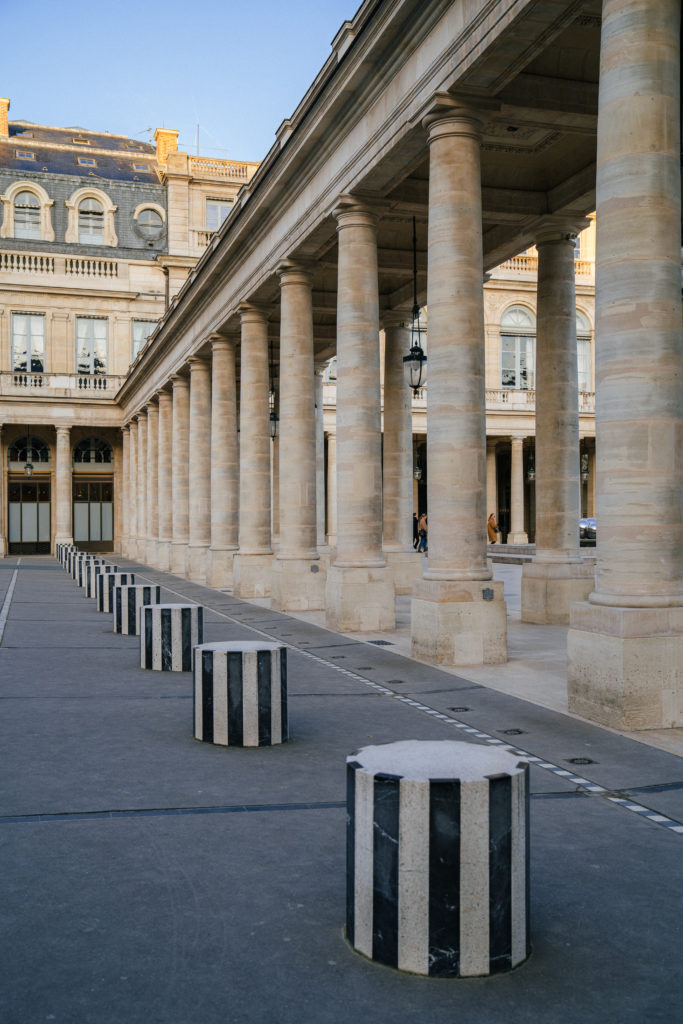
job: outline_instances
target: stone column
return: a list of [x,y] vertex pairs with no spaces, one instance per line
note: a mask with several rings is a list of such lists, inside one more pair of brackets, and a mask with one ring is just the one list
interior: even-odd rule
[[414,581],[421,576],[422,564],[412,544],[413,478],[412,423],[412,394],[406,380],[403,359],[410,347],[410,321],[405,319],[407,314],[386,311],[382,317],[385,336],[384,376],[383,508],[383,551],[385,559],[393,570],[396,593],[401,595],[412,594]]
[[382,489],[379,324],[377,253],[377,222],[372,212],[361,204],[350,201],[336,208],[338,241],[337,352],[337,557],[328,571],[326,593],[326,622],[329,628],[344,632],[389,630],[395,627],[395,595],[392,572],[382,556]]
[[193,357],[189,360],[190,372],[189,426],[189,543],[187,553],[185,575],[191,580],[204,581],[206,577],[206,558],[211,540],[211,504],[212,498],[210,490],[211,462],[211,375],[209,362],[201,358]]
[[595,447],[591,447],[588,453],[588,500],[587,513],[589,517],[595,517],[596,474],[596,452]]
[[497,462],[496,460],[497,438],[487,438],[486,446],[486,503],[487,521],[489,514],[494,513],[497,522],[498,518],[497,477]]
[[581,496],[574,256],[576,235],[589,221],[572,224],[549,218],[537,233],[538,257],[536,371],[536,445],[535,449],[536,493],[536,557],[522,568],[522,620],[538,624],[569,624],[569,605],[574,601],[585,600],[592,589],[593,568],[581,558],[578,523],[581,516]]
[[0,557],[5,557],[7,553],[7,542],[5,522],[7,505],[6,494],[6,485],[7,475],[4,468],[6,464],[2,444],[2,424],[0,424]]
[[147,406],[147,456],[146,479],[147,507],[147,524],[146,563],[152,566],[157,565],[158,545],[158,441],[159,406],[154,402],[150,402]]
[[147,537],[147,412],[143,410],[137,414],[138,432],[137,437],[138,449],[137,472],[137,508],[138,540],[136,556],[138,560],[144,563],[146,559]]
[[129,522],[129,474],[130,440],[129,425],[122,426],[122,466],[120,483],[116,482],[120,492],[121,523],[118,533],[118,549],[122,555],[126,554],[128,542]]
[[336,447],[336,431],[328,431],[327,438],[327,543],[332,548],[336,548],[337,538],[337,470]]
[[129,424],[129,465],[128,488],[128,534],[127,545],[125,553],[130,559],[135,560],[137,556],[138,542],[137,496],[138,490],[137,480],[138,448],[137,442],[138,430],[136,421],[133,417]]
[[428,662],[453,665],[491,663],[506,661],[506,612],[502,583],[494,581],[487,563],[486,506],[485,343],[484,327],[480,158],[480,123],[475,113],[456,105],[451,109],[437,107],[424,123],[429,133],[430,161],[428,247],[429,375],[427,391],[427,430],[429,554],[423,579],[415,583],[411,626],[413,654]]
[[189,379],[175,374],[171,379],[173,386],[172,433],[172,499],[173,513],[170,570],[177,575],[183,575],[185,571],[187,546],[189,539]]
[[56,433],[55,500],[56,504],[55,521],[55,544],[62,543],[73,544],[72,516],[72,467],[70,433],[70,426],[56,426]]
[[265,312],[245,303],[240,309],[241,317],[240,429],[239,516],[239,550],[233,560],[233,588],[235,596],[248,598],[269,596],[272,561],[271,532],[271,472],[268,394],[269,388],[268,339],[268,321]]
[[237,550],[238,530],[238,457],[235,355],[235,338],[213,335],[211,339],[212,353],[211,388],[211,470],[210,485],[211,499],[210,548],[207,554],[206,583],[211,587],[228,588],[233,586],[233,559]]
[[325,443],[324,420],[324,376],[325,364],[315,366],[314,384],[315,388],[316,472],[316,521],[317,525],[316,542],[319,555],[324,559],[327,554],[325,550],[327,546],[325,524],[326,497],[325,490]]
[[163,571],[168,571],[170,567],[170,558],[173,535],[172,447],[172,432],[173,398],[169,392],[163,390],[158,393],[158,434],[157,447],[158,465],[157,469],[158,491],[158,524],[157,567]]
[[524,437],[512,435],[511,439],[510,516],[510,529],[507,539],[507,544],[528,544],[528,536],[524,528],[524,515],[525,511],[524,504],[524,476],[523,447]]
[[288,261],[278,267],[281,292],[279,427],[279,552],[273,563],[271,590],[271,608],[283,611],[323,609],[324,605],[326,575],[317,553],[316,460],[316,436],[312,294],[311,276],[306,268]]
[[597,159],[596,365],[597,524],[598,532],[596,586],[588,601],[572,605],[568,638],[569,710],[621,730],[683,726],[683,344],[681,326],[680,229],[680,52],[679,48],[680,0],[603,0]]

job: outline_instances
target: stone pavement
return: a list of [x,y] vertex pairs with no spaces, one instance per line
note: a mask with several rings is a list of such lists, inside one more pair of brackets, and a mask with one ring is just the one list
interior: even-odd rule
[[[480,683],[476,671],[448,672],[419,664],[388,646],[329,632],[320,626],[148,568],[139,573],[163,586],[162,600],[194,599],[206,607],[205,640],[270,638],[289,644],[290,744],[242,751],[197,743],[192,736],[192,675],[141,671],[138,641],[112,633],[112,616],[100,613],[53,558],[25,557],[0,560],[0,705],[2,709],[1,868],[3,882],[0,1017],[4,1024],[212,1024],[217,1023],[329,1024],[364,1019],[381,1024],[475,1024],[636,1024],[679,1021],[683,996],[681,886],[683,851],[683,761],[675,754]],[[531,844],[532,956],[518,971],[486,979],[429,979],[407,975],[365,961],[345,944],[345,756],[361,746],[411,737],[511,744],[532,757]],[[552,642],[547,644],[549,665],[558,654]]]

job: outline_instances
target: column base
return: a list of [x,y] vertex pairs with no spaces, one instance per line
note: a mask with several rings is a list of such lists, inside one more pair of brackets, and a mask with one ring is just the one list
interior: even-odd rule
[[546,562],[534,560],[523,565],[521,591],[521,617],[524,622],[545,625],[569,625],[569,608],[572,603],[586,600],[594,588],[595,565],[581,562]]
[[186,553],[185,574],[186,578],[195,582],[204,582],[206,577],[206,567],[207,553],[210,547],[206,544],[189,544]]
[[325,595],[326,627],[339,632],[380,632],[395,630],[395,593],[392,570],[387,566],[374,568],[362,567],[340,567],[332,564],[328,570]]
[[383,550],[383,556],[393,572],[395,591],[396,595],[412,595],[415,582],[422,577],[422,555],[412,549],[408,550]]
[[603,725],[623,731],[683,727],[683,607],[653,609],[610,607],[581,602],[572,606],[567,642],[569,711]]
[[175,575],[184,576],[185,573],[188,543],[182,540],[181,542],[172,542],[170,554],[170,572]]
[[518,532],[516,533],[509,533],[507,537],[506,544],[529,544],[527,532]]
[[238,548],[209,548],[206,558],[206,585],[215,588],[233,588],[233,561]]
[[321,610],[325,608],[326,568],[320,559],[284,559],[274,558],[272,565],[271,588],[271,609],[279,611],[298,611]]
[[171,563],[171,541],[159,541],[157,545],[156,566],[160,571],[169,571]]
[[462,665],[499,664],[507,661],[507,611],[502,582],[493,580],[475,581],[446,581],[418,580],[415,584],[411,610],[411,647],[413,656],[429,663],[457,666]]
[[235,597],[250,599],[269,597],[271,592],[271,579],[273,559],[272,553],[264,554],[244,554],[239,552],[234,555],[233,566],[233,593]]

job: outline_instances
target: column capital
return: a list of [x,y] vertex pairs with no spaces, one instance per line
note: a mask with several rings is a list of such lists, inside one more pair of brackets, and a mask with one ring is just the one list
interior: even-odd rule
[[312,286],[313,274],[313,266],[309,261],[285,259],[278,264],[276,271],[280,279],[281,286],[289,284],[299,284],[308,286]]
[[70,425],[56,425],[55,430],[58,437],[66,437],[68,439],[70,435],[71,427]]
[[457,96],[442,91],[433,95],[415,119],[415,123],[421,121],[423,128],[427,130],[430,142],[437,138],[450,135],[469,135],[479,138],[484,123],[491,112],[499,109],[500,103],[495,100],[487,100],[479,97]]
[[235,348],[235,336],[228,336],[217,333],[212,333],[208,339],[211,345],[212,353],[218,351],[229,351]]
[[170,379],[173,387],[173,391],[187,389],[189,388],[189,379],[179,374],[174,374]]
[[198,371],[204,370],[208,372],[210,368],[210,362],[205,358],[198,355],[191,355],[187,361],[191,375]]
[[525,440],[528,435],[526,434],[518,434],[514,433],[509,435],[511,444],[515,444],[516,443],[523,444]]
[[367,203],[351,195],[342,195],[332,212],[337,222],[337,232],[346,227],[359,226],[369,227],[376,229],[379,217]]
[[249,323],[256,323],[266,325],[268,321],[268,312],[263,308],[248,302],[242,302],[238,307],[238,312],[240,316],[242,324]]
[[[129,424],[124,424],[120,428],[123,434],[124,433],[129,432]],[[1,426],[0,429],[1,431]]]
[[160,406],[164,402],[172,402],[172,393],[164,388],[162,388],[157,391],[155,396]]
[[547,243],[565,243],[573,245],[579,233],[591,225],[589,218],[556,216],[548,216],[542,218],[530,227],[536,245]]

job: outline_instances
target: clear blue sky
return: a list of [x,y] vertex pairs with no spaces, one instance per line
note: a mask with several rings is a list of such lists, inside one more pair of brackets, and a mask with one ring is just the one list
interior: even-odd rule
[[343,21],[353,18],[361,0],[163,0],[116,0],[111,4],[74,0],[66,5],[53,0],[0,0],[5,51],[0,67],[0,95],[11,99],[10,118],[66,127],[77,126],[149,140],[149,129],[163,126],[180,130],[180,148],[195,153],[196,125],[200,124],[199,147],[202,154],[249,160],[261,160],[274,141],[274,134],[281,121],[290,115],[331,52],[330,43]]

